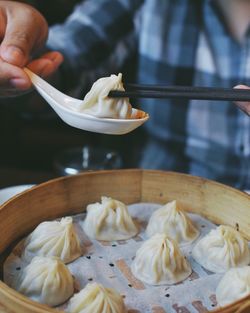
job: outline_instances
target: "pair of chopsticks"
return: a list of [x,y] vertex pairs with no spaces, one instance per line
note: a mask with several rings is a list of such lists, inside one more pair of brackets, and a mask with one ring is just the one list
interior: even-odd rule
[[131,98],[156,98],[185,99],[208,100],[233,101],[250,101],[250,90],[244,89],[221,88],[205,87],[174,86],[151,85],[135,84],[129,84],[125,86],[126,91],[121,91],[113,90],[109,93],[109,97],[116,98],[130,97]]

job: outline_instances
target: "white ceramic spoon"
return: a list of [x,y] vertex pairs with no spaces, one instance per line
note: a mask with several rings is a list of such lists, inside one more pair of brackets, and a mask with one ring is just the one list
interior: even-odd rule
[[[104,118],[100,118],[87,114],[78,111],[78,107],[82,104],[83,100],[76,99],[66,95],[58,90],[41,78],[25,67],[25,72],[27,73],[31,80],[34,86],[39,93],[48,103],[60,117],[63,121],[71,126],[84,130],[99,133],[107,134],[120,135],[128,133],[132,131],[140,126],[148,120],[149,117],[147,113],[143,118],[133,119],[120,119]],[[137,110],[133,108],[134,112]]]

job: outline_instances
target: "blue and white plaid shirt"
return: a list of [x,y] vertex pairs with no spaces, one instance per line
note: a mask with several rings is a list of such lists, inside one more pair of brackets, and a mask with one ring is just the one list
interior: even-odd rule
[[[212,0],[99,0],[90,0],[79,4],[64,24],[54,26],[51,30],[48,43],[49,48],[60,50],[64,55],[71,69],[78,71],[106,67],[106,71],[117,71],[127,57],[136,51],[138,55],[137,82],[149,84],[184,85],[231,87],[240,83],[250,85],[250,37],[248,32],[243,43],[239,43],[231,37],[219,11]],[[250,118],[241,112],[234,104],[227,102],[205,101],[161,100],[149,99],[144,101],[143,107],[150,115],[150,119],[146,126],[150,138],[144,152],[140,165],[145,168],[155,168],[182,171],[216,180],[242,188],[250,188]],[[107,64],[112,64],[109,70]]]

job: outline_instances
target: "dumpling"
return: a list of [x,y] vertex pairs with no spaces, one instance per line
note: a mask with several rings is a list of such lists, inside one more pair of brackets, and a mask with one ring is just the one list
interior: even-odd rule
[[24,244],[25,248],[23,253],[23,257],[26,261],[30,261],[34,256],[54,256],[60,258],[63,262],[68,263],[78,258],[81,254],[81,248],[79,240],[73,225],[72,217],[66,217],[58,221],[54,221],[44,222],[38,225],[36,229],[29,235]]
[[107,118],[111,118],[126,119],[131,117],[132,111],[132,107],[130,103],[128,98],[111,98],[107,96],[111,90],[117,90],[124,91],[122,80],[122,74],[117,75],[112,75],[108,77],[104,77],[97,80],[93,85],[90,91],[86,95],[79,109],[81,112],[93,115],[97,117]]
[[28,266],[23,269],[20,273],[17,279],[14,283],[12,287],[21,293],[35,301],[52,306],[56,306],[63,303],[67,300],[73,295],[74,291],[74,283],[73,278],[70,272],[64,263],[57,258],[35,257]]
[[137,227],[130,216],[126,205],[120,201],[107,197],[101,197],[101,203],[97,203],[91,204],[87,206],[87,215],[82,225],[85,232],[89,237],[94,239],[106,241],[120,240],[124,240],[132,237],[136,235],[138,231]]
[[142,245],[137,252],[134,260],[131,267],[132,272],[136,278],[148,284],[153,285],[174,284],[184,280],[191,274],[192,270],[189,263],[186,259],[182,254],[176,242],[165,234],[160,234],[158,233],[153,236],[142,244]]
[[209,271],[217,273],[222,273],[228,270],[233,267],[241,267],[249,264],[250,260],[250,253],[247,241],[243,238],[241,234],[233,228],[229,226],[222,225],[212,230],[196,244],[192,251],[192,255],[196,262],[197,262]]
[[224,306],[242,298],[243,298],[248,295],[250,295],[250,266],[244,266],[246,267],[237,268],[233,268],[226,272],[220,282],[216,290],[216,295],[217,301],[220,306]]
[[90,283],[70,300],[68,307],[66,311],[68,313],[94,313],[92,312],[99,313],[126,313],[127,311],[122,298],[114,289],[104,287],[100,284],[94,283]]
[[147,227],[146,232],[149,237],[157,233],[164,233],[170,237],[175,240],[180,244],[186,243],[190,243],[196,239],[199,235],[199,232],[192,223],[188,216],[179,208],[176,201],[174,200],[155,211],[152,215],[150,219]]

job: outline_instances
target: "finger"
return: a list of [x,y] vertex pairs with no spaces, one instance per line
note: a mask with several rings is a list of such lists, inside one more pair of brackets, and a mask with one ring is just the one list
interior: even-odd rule
[[30,88],[31,87],[31,83],[29,78],[25,72],[21,69],[20,68],[10,64],[6,62],[0,58],[0,85],[11,86],[21,90],[25,90]]
[[238,85],[233,88],[238,89],[250,89],[250,87],[249,87],[245,85]]
[[38,59],[34,60],[27,65],[28,68],[32,71],[38,75],[42,77],[47,77],[51,75],[56,71],[63,61],[63,57],[61,53],[57,52],[50,52],[43,55],[43,56]]
[[[7,23],[4,37],[0,47],[0,55],[5,61],[18,66],[23,67],[28,61],[31,53],[35,48],[39,49],[45,39],[47,35],[46,23],[40,15],[29,6],[25,6],[22,10],[18,10],[18,15],[15,10],[10,8],[7,12],[6,18],[7,18],[6,24]],[[37,19],[39,22],[38,24]]]
[[[250,116],[250,102],[241,102],[237,101],[239,102],[235,102],[238,107],[245,113]],[[243,85],[238,85],[233,88],[238,89],[246,89],[250,90],[250,87]]]

